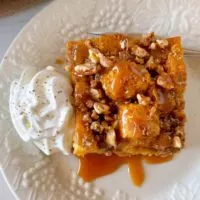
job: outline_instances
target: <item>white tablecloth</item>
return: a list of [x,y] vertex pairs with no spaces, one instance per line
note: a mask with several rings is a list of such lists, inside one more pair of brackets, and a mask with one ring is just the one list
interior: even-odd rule
[[[25,24],[38,12],[46,5],[50,2],[52,2],[50,0],[46,1],[46,2],[29,9],[20,12],[14,15],[6,17],[0,18],[0,60],[2,59],[4,54],[12,41]],[[14,200],[14,198],[5,181],[3,178],[2,174],[0,172],[0,200]]]

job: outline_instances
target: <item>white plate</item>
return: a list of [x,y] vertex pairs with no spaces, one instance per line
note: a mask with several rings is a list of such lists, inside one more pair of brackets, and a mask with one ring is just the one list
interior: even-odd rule
[[105,199],[122,200],[136,199],[141,200],[198,200],[200,196],[200,124],[198,120],[200,116],[200,108],[199,104],[200,94],[200,68],[197,59],[186,60],[188,76],[188,85],[186,95],[186,110],[188,120],[186,130],[187,134],[186,143],[186,148],[176,156],[174,160],[165,164],[159,165],[145,165],[146,177],[144,185],[140,188],[136,188],[131,182],[125,166],[113,174],[99,179],[91,184],[85,183],[72,172],[76,171],[77,161],[74,157],[65,157],[59,154],[47,158],[31,144],[23,143],[19,138],[11,122],[8,107],[9,89],[11,81],[15,78],[19,76],[23,69],[28,66],[37,66],[44,67],[48,65],[54,65],[56,57],[62,55],[65,49],[65,42],[71,39],[87,37],[87,31],[99,31],[97,30],[124,32],[147,32],[153,30],[158,34],[163,35],[171,35],[178,34],[182,35],[185,47],[189,47],[197,49],[200,45],[200,5],[199,0],[162,0],[158,1],[154,0],[111,0],[88,0],[83,2],[82,0],[56,0],[33,19],[23,30],[12,44],[4,58],[0,70],[0,160],[2,171],[10,185],[11,190],[15,193],[15,196],[22,200],[32,200],[37,199],[48,200],[52,199],[63,200]]

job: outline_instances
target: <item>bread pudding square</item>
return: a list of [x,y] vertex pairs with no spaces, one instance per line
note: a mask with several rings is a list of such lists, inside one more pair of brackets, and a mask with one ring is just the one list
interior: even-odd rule
[[138,38],[121,34],[109,34],[90,39],[75,41],[69,41],[66,46],[66,54],[69,65],[66,69],[70,71],[74,89],[74,95],[76,114],[76,129],[73,141],[73,151],[76,156],[83,156],[92,153],[111,155],[112,153],[121,156],[129,156],[138,154],[143,155],[159,155],[166,156],[177,152],[184,147],[185,134],[184,129],[185,120],[184,105],[184,93],[186,85],[186,72],[183,57],[183,51],[180,37],[176,37],[165,39],[157,39],[153,32]]

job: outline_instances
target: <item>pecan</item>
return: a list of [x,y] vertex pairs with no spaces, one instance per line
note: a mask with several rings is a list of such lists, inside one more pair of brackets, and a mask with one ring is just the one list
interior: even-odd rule
[[98,57],[99,61],[99,62],[102,66],[108,68],[106,67],[111,67],[113,66],[113,62],[109,59],[102,53],[97,49],[96,49],[92,47],[90,47],[89,52],[90,50],[90,54],[96,57],[96,60]]
[[149,47],[150,49],[155,50],[157,46],[158,45],[154,42],[152,42]]
[[180,126],[179,126],[175,128],[175,131],[176,135],[181,135],[179,136],[184,135],[184,127]]
[[107,104],[99,103],[94,103],[94,110],[99,114],[108,114],[110,108],[108,107],[110,106],[105,105]]
[[97,132],[102,133],[103,129],[103,126],[101,125],[99,121],[95,121],[91,123],[90,129]]
[[154,70],[159,74],[163,73],[164,69],[163,69],[162,65],[161,65],[157,63],[157,59],[154,59],[153,56],[150,56],[150,57],[146,64],[147,68],[151,70]]
[[105,114],[104,119],[109,122],[113,120],[113,118],[108,115],[106,115]]
[[83,76],[92,75],[98,72],[98,70],[99,72],[101,68],[100,66],[93,63],[86,63],[84,64],[76,65],[74,68],[75,74],[79,76]]
[[96,73],[98,74],[95,74],[95,81],[99,82],[101,77],[100,74]]
[[119,59],[124,60],[130,60],[132,57],[129,52],[125,51],[120,51],[119,54]]
[[93,108],[94,104],[94,101],[90,100],[87,100],[86,103],[85,103],[88,108]]
[[107,57],[102,54],[98,55],[100,56],[100,64],[104,67],[108,68],[113,66],[113,62],[107,58]]
[[142,37],[140,42],[141,44],[142,45],[148,47],[151,43],[151,42],[155,41],[155,36],[153,32],[147,34],[144,34]]
[[99,119],[99,116],[95,110],[93,110],[91,116],[91,118],[95,120]]
[[93,78],[90,82],[91,87],[93,88],[97,86],[98,85],[98,81],[97,81],[94,79]]
[[144,49],[137,45],[135,45],[132,49],[133,54],[141,58],[148,57],[149,55],[149,53]]
[[122,50],[123,48],[123,50],[128,48],[128,41],[129,40],[125,39],[120,41],[120,46]]
[[162,74],[158,76],[157,80],[157,84],[162,87],[169,90],[174,88],[174,84],[170,76],[166,73],[162,73]]
[[84,113],[88,111],[87,107],[83,106],[80,106],[79,108],[82,113]]
[[88,147],[92,145],[91,141],[89,141],[85,138],[83,138],[83,142],[84,146],[88,146]]
[[136,56],[135,60],[136,62],[136,63],[140,64],[144,64],[144,59]]
[[106,103],[106,100],[104,99],[103,98],[100,102],[104,104]]
[[156,64],[160,64],[162,60],[161,59],[161,58],[156,57],[155,59],[154,57],[154,61]]
[[116,134],[114,129],[110,129],[106,134],[106,142],[108,145],[114,147],[115,149],[117,145],[116,140]]
[[176,136],[173,138],[173,146],[176,148],[181,148],[182,146],[181,140],[180,137]]
[[92,88],[90,89],[90,93],[93,99],[94,98],[96,100],[100,100],[98,99],[102,98],[102,94],[101,90]]
[[110,127],[106,121],[103,121],[101,124],[104,129],[105,130],[109,130],[110,128]]
[[168,40],[162,39],[164,40],[156,40],[156,42],[160,48],[165,49],[167,46],[168,48],[169,43]]
[[137,94],[136,96],[139,104],[144,105],[149,105],[151,101],[151,98],[149,97],[147,97],[141,94]]
[[115,61],[117,58],[117,56],[115,56],[111,55],[110,57],[109,55],[109,59],[112,61]]
[[147,62],[146,64],[149,69],[155,69],[157,64],[154,59],[153,56],[150,56],[150,57]]
[[96,64],[100,62],[100,59],[97,53],[95,53],[95,51],[91,49],[89,49],[89,58],[91,61],[92,62]]
[[84,122],[88,122],[91,123],[92,122],[92,118],[91,120],[89,113],[87,113],[83,115],[83,120]]

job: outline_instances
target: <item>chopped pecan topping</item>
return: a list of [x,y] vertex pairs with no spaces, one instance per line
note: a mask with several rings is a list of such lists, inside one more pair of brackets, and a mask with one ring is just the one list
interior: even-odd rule
[[170,76],[166,73],[162,73],[162,74],[158,76],[157,80],[157,84],[162,87],[169,90],[174,88],[175,87],[173,82]]
[[88,147],[92,145],[92,142],[87,140],[87,139],[84,138],[83,141],[84,146],[88,146]]
[[108,145],[114,147],[115,149],[117,145],[116,140],[116,134],[114,129],[110,129],[106,134],[106,142]]
[[164,40],[156,40],[156,42],[160,48],[165,49],[167,46],[168,48],[169,43],[168,40],[162,39]]
[[101,103],[95,103],[94,106],[94,110],[99,114],[108,114],[110,108],[108,108],[110,107],[105,104]]
[[133,54],[141,58],[148,57],[149,55],[149,53],[144,49],[137,45],[135,45],[132,49]]
[[135,60],[136,62],[136,63],[140,64],[144,64],[144,59],[136,56]]
[[153,41],[149,47],[150,49],[155,50],[157,46],[158,45],[154,42]]
[[94,104],[94,101],[90,100],[87,100],[86,103],[85,103],[88,108],[93,108]]
[[97,49],[90,47],[89,51],[92,56],[93,54],[93,61],[95,57],[96,60],[99,59],[99,63],[104,67],[108,68],[113,66],[113,62],[109,59],[102,53]]
[[125,51],[121,51],[120,53],[119,51],[119,59],[124,60],[129,60],[133,57],[129,52]]
[[96,132],[101,133],[102,133],[103,129],[103,126],[101,125],[99,121],[95,121],[91,123],[90,129]]
[[99,119],[99,116],[95,110],[93,110],[91,116],[91,118],[95,120]]
[[94,50],[90,49],[89,50],[89,58],[93,63],[98,64],[100,62],[100,58],[99,58],[98,54],[96,54]]
[[93,63],[87,63],[83,64],[77,65],[74,67],[75,72],[77,76],[87,76],[95,74],[99,71],[100,71],[101,67],[100,66]]
[[94,98],[96,100],[100,100],[98,99],[102,98],[102,94],[101,90],[92,88],[90,89],[90,93],[93,99]]
[[163,73],[164,69],[163,69],[162,65],[158,64],[156,59],[153,58],[153,56],[150,56],[150,57],[146,64],[147,68],[151,70],[154,70],[159,74]]
[[98,55],[100,56],[100,64],[104,67],[109,68],[113,66],[113,62],[106,57],[102,54]]
[[142,45],[148,47],[151,43],[151,42],[155,41],[155,36],[153,32],[147,34],[144,34],[142,37],[140,42],[141,44]]
[[103,98],[100,102],[104,104],[106,103],[106,100],[104,99]]
[[128,48],[128,41],[129,40],[125,39],[120,41],[120,46],[122,50],[123,48],[123,50]]
[[90,82],[91,87],[94,88],[98,85],[98,81],[94,79],[93,78]]
[[89,113],[87,113],[83,115],[83,120],[84,122],[88,122],[91,123],[92,122],[92,118],[91,120]]
[[144,105],[149,105],[151,101],[151,98],[149,97],[147,97],[141,94],[137,94],[137,96],[136,96],[139,104]]
[[176,148],[181,148],[182,146],[181,140],[180,137],[176,136],[173,138],[173,146]]
[[178,126],[177,128],[176,126],[175,133],[176,135],[183,136],[184,134],[184,127],[180,126]]
[[95,74],[95,81],[99,82],[100,80],[100,74],[96,73],[98,74]]
[[113,118],[108,115],[105,115],[104,118],[107,122],[108,120],[108,122],[113,120]]
[[105,130],[109,130],[110,128],[110,127],[106,121],[103,121],[101,124],[104,129]]

